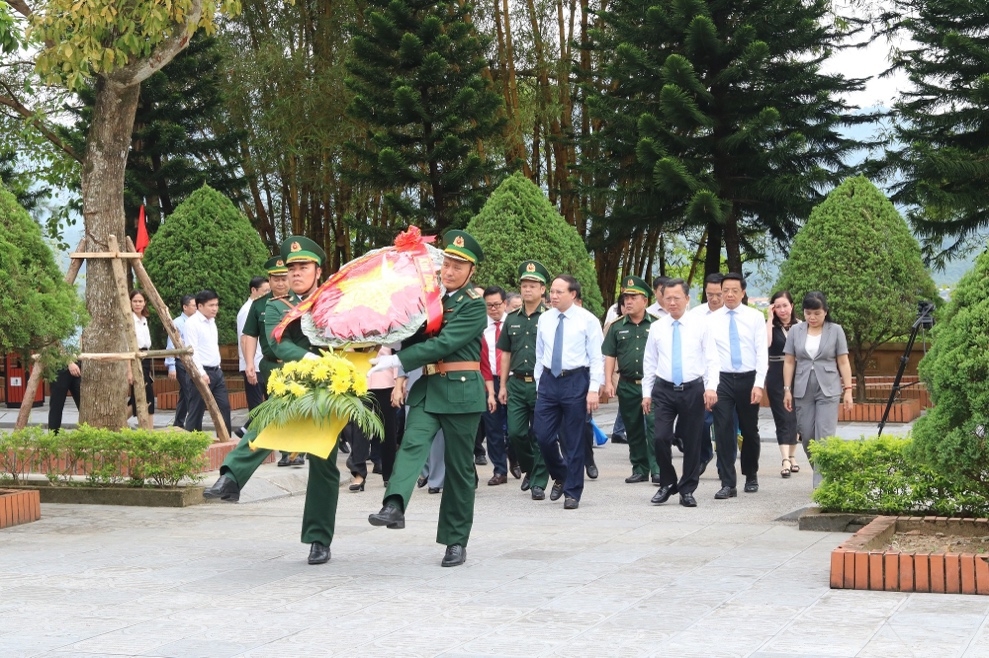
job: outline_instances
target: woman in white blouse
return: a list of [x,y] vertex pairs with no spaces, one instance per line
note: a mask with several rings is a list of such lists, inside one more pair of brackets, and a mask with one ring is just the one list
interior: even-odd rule
[[[145,297],[141,291],[133,289],[130,293],[130,300],[135,331],[137,338],[137,347],[141,350],[150,349],[152,343],[147,319],[149,315]],[[155,400],[152,373],[152,363],[150,358],[144,358],[142,364],[143,378],[151,428],[153,428],[153,415],[155,411]],[[128,384],[132,387],[128,404],[132,416],[136,415],[133,387],[135,380],[132,361],[128,361]]]
[[[809,459],[812,452],[811,441],[836,435],[839,401],[850,410],[852,406],[852,384],[847,342],[843,327],[831,321],[825,296],[819,292],[810,292],[803,298],[802,307],[805,322],[796,325],[789,331],[784,348],[783,386],[784,392],[784,406],[789,410],[796,410],[797,430]],[[820,483],[820,476],[815,470],[814,487]]]

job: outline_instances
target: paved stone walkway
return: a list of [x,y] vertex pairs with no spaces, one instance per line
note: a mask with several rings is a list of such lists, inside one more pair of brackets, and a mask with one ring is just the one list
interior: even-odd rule
[[[711,498],[719,485],[711,471],[701,479],[697,509],[647,503],[656,488],[649,484],[626,485],[627,447],[609,444],[596,452],[601,478],[588,482],[579,511],[563,511],[561,502],[532,502],[513,479],[506,486],[485,487],[490,468],[483,468],[467,565],[452,569],[439,568],[443,547],[433,543],[440,496],[414,493],[404,531],[370,527],[365,517],[380,506],[381,479],[373,475],[364,493],[342,491],[330,564],[306,566],[307,546],[298,542],[303,498],[284,494],[304,487],[304,471],[264,466],[245,490],[246,503],[205,505],[175,510],[93,506],[43,505],[41,521],[0,531],[0,654],[1,658],[125,656],[225,657],[360,656],[762,656],[989,656],[989,597],[831,591],[828,586],[829,552],[848,535],[802,532],[785,516],[809,504],[810,474],[806,469],[788,481],[777,477],[775,445],[765,443],[761,492],[722,502]],[[607,408],[599,419],[610,426]]]

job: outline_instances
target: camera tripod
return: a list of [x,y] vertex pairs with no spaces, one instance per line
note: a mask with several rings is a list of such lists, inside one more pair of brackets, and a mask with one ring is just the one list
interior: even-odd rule
[[930,302],[922,301],[918,303],[918,316],[912,326],[911,333],[902,356],[882,418],[878,425],[878,432],[877,437],[881,435],[896,397],[902,389],[918,384],[920,380],[904,385],[900,385],[903,375],[910,358],[916,338],[920,330],[932,327],[934,322],[933,316],[934,304]]

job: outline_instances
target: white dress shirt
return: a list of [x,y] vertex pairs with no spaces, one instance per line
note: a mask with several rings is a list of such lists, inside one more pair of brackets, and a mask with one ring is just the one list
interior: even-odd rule
[[[702,315],[684,313],[679,320],[681,355],[682,383],[688,383],[703,377],[705,390],[718,390],[720,365],[718,354],[718,349],[711,326]],[[642,392],[643,398],[650,398],[656,377],[669,382],[673,382],[672,355],[673,325],[674,319],[668,314],[652,323],[647,341],[643,358],[643,369]]]
[[707,319],[716,311],[711,311],[709,304],[703,303],[688,310],[687,314],[696,316],[701,317]]
[[137,341],[137,347],[142,350],[150,349],[152,345],[148,322],[147,318],[132,313]]
[[658,302],[654,302],[646,308],[646,312],[658,319],[670,315],[667,311],[660,306]]
[[[185,338],[184,331],[186,320],[189,318],[183,313],[179,313],[181,314],[172,320],[177,330],[184,345],[188,345]],[[165,358],[164,362],[167,368],[171,373],[175,368],[175,357],[171,356]],[[166,345],[166,349],[170,350],[176,348],[170,336],[169,335]]]
[[[564,314],[564,343],[562,351],[562,370],[571,370],[583,367],[590,367],[590,390],[596,392],[604,381],[604,369],[602,352],[603,334],[601,326],[595,316],[584,308],[573,304]],[[540,315],[537,325],[534,374],[537,384],[544,369],[548,371],[552,366],[552,357],[556,331],[561,313],[558,309],[553,308]]]
[[[241,345],[241,339],[243,335],[243,329],[246,323],[247,317],[251,307],[255,300],[250,298],[242,305],[238,312],[236,322],[238,342],[237,340],[239,363],[239,370],[243,373],[246,369],[246,363],[244,354]],[[263,356],[259,346],[255,348],[255,369],[259,368]]]
[[218,367],[221,363],[221,359],[218,344],[218,335],[215,320],[206,318],[202,313],[198,311],[189,317],[185,325],[184,338],[188,346],[194,349],[192,357],[200,376],[205,375],[205,367]]
[[[490,372],[494,375],[498,374],[500,365],[497,362],[496,339],[496,332],[495,321],[488,315],[487,324],[482,336],[487,345],[487,354],[489,362]],[[505,320],[508,314],[503,314],[499,321],[501,325],[502,332],[505,327]]]
[[762,388],[768,368],[768,347],[766,325],[766,319],[761,312],[751,307],[739,304],[734,310],[739,339],[742,364],[740,368],[732,367],[729,332],[730,323],[729,308],[725,306],[711,314],[710,320],[720,357],[720,371],[725,372],[734,372],[739,373],[755,371],[754,387]]

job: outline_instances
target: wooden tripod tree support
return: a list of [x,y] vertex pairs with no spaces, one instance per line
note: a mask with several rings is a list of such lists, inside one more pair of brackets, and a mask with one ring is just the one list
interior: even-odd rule
[[[109,240],[110,252],[85,252],[85,238],[71,255],[71,260],[65,279],[67,283],[73,284],[85,259],[111,259],[122,313],[125,321],[124,325],[132,328],[126,335],[129,351],[116,353],[82,353],[78,355],[81,360],[106,361],[132,361],[136,413],[142,427],[150,427],[140,359],[161,356],[177,356],[190,374],[190,380],[203,398],[213,421],[217,436],[222,441],[230,441],[230,435],[209,386],[193,373],[199,372],[191,356],[193,349],[185,346],[172,320],[170,311],[160,296],[141,262],[143,255],[136,250],[130,238],[126,238],[128,251],[121,253],[116,236],[110,235]],[[175,346],[173,350],[138,350],[135,330],[129,316],[131,310],[126,278],[126,263],[129,263],[142,286],[141,290],[155,308],[169,337]],[[23,395],[26,401],[33,400],[40,383],[42,368],[33,367]],[[31,404],[22,405],[14,429],[20,429],[26,426],[30,415]]]

